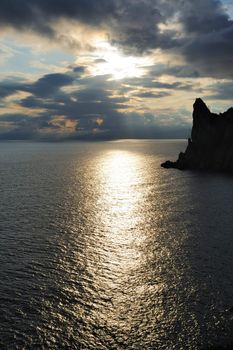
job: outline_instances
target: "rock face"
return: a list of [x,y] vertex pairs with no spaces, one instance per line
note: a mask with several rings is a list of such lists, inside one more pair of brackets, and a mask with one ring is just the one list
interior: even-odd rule
[[194,102],[193,119],[193,124],[191,137],[188,141],[188,145],[185,152],[180,153],[177,161],[174,162],[168,161],[160,165],[165,168],[174,168],[182,170],[188,169],[233,172],[233,107],[223,113],[217,114],[211,113],[205,103],[199,98]]

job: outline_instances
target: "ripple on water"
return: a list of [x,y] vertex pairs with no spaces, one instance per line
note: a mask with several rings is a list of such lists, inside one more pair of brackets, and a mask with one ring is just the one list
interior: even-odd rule
[[231,334],[232,322],[230,315],[226,311],[232,304],[232,293],[233,279],[231,270],[233,241],[232,234],[233,222],[231,214],[232,188],[232,179],[228,177],[165,170],[159,167],[162,160],[170,158],[185,146],[181,141],[127,141],[121,142],[90,144],[86,143],[48,144],[24,143],[5,144],[0,153],[0,163],[2,169],[0,211],[0,346],[5,349],[55,349],[59,348],[86,349],[185,349],[196,350],[209,343],[225,342]]

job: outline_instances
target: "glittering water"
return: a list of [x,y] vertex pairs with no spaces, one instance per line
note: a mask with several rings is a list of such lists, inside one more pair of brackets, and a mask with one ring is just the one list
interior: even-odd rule
[[185,141],[121,141],[123,142],[50,144],[42,143],[0,143],[0,349],[148,349],[191,349],[200,349],[208,344],[228,341],[231,334],[232,317],[228,309],[233,306],[233,219],[232,215],[233,193],[233,177],[162,169],[159,164],[164,160],[176,158],[178,152],[185,148]]

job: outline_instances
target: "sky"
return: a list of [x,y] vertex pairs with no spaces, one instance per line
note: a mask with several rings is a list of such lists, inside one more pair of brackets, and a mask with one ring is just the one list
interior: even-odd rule
[[102,140],[128,138],[188,138],[192,124],[192,107],[195,99],[200,96],[214,112],[224,111],[233,105],[233,0],[59,0],[0,0],[0,140]]

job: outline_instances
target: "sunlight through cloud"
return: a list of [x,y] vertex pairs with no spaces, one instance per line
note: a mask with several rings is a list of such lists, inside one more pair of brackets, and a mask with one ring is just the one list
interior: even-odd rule
[[127,56],[122,54],[117,48],[112,46],[105,41],[97,40],[95,43],[95,47],[97,48],[96,63],[92,69],[92,74],[95,75],[109,74],[113,76],[113,79],[117,80],[122,79],[129,77],[138,77],[142,76],[145,72],[146,67],[152,66],[152,60],[149,59],[151,58],[145,57]]

